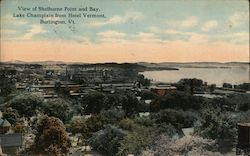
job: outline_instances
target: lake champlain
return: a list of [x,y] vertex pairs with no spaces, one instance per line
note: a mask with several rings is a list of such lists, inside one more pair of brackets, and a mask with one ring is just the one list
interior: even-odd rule
[[154,81],[158,81],[168,83],[174,83],[179,81],[180,79],[185,78],[196,78],[201,79],[209,84],[215,84],[219,87],[223,85],[223,83],[230,83],[234,85],[245,83],[249,82],[249,66],[246,64],[239,64],[237,65],[228,65],[221,67],[215,67],[217,66],[209,67],[186,67],[185,66],[179,67],[175,67],[179,69],[180,70],[167,70],[149,71],[141,72],[145,77]]

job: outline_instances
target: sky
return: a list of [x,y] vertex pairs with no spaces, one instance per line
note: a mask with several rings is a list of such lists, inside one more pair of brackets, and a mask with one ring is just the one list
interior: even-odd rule
[[[103,62],[139,62],[143,61],[150,62],[229,62],[233,61],[244,62],[248,62],[249,54],[249,0],[152,0],[72,0],[1,0],[1,44],[0,61],[22,60],[23,61],[44,61],[48,60],[55,61],[80,62],[92,63]],[[19,11],[18,7],[23,7],[30,8],[39,7],[64,8],[83,8],[88,7],[99,8],[99,12],[81,12],[79,13],[98,14],[104,14],[106,18],[74,18],[75,24],[40,24],[40,18],[14,17],[21,13],[25,14],[29,13],[36,14],[54,14],[56,11]],[[71,18],[55,17],[42,18],[45,20],[63,20],[67,21]],[[68,16],[69,10],[57,12]]]

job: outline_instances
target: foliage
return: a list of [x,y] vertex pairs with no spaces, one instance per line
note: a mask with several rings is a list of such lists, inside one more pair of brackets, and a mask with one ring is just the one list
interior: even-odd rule
[[193,96],[187,94],[183,92],[172,92],[174,93],[169,93],[167,94],[163,97],[159,97],[158,99],[153,101],[150,106],[150,110],[153,112],[156,112],[162,109],[172,108],[173,109],[184,109],[182,110],[192,109],[197,110],[201,108],[203,103],[205,100],[205,99],[201,97]]
[[198,123],[195,127],[195,132],[202,136],[206,138],[222,140],[225,139],[233,140],[236,136],[236,120],[234,116],[233,117],[232,112],[227,111],[229,107],[226,107],[224,103],[217,103],[217,106],[215,102],[222,102],[218,99],[216,99],[211,101],[211,103],[207,103],[207,105],[203,110],[201,113],[199,124]]
[[158,113],[153,113],[151,116],[151,118],[156,120],[156,123],[160,124],[164,123],[166,124],[170,124],[174,126],[175,128],[179,130],[184,127],[192,127],[194,123],[197,119],[196,115],[194,113],[186,111],[186,112],[179,110],[179,111],[172,109],[164,109],[166,110],[162,110]]
[[49,116],[53,116],[57,118],[58,118],[64,122],[69,120],[70,118],[71,113],[69,105],[67,102],[61,99],[55,99],[53,100],[49,100],[43,103],[42,106],[42,112],[48,115]]
[[123,96],[122,94],[121,104],[123,109],[125,113],[125,116],[131,117],[132,116],[138,114],[138,113],[140,110],[142,105],[138,100],[135,95],[129,92],[125,92]]
[[92,115],[91,117],[87,119],[86,124],[87,126],[85,131],[82,132],[84,133],[83,136],[86,136],[88,138],[92,136],[92,134],[104,128],[105,123],[104,122],[101,117],[102,116],[96,115]]
[[203,81],[199,79],[194,78],[190,79],[185,78],[185,79],[178,80],[180,81],[177,84],[178,91],[179,90],[187,92],[191,92],[189,93],[193,94],[195,90],[196,91],[200,91],[202,87],[203,83]]
[[237,89],[249,90],[250,88],[250,83],[244,83],[242,84],[233,86],[236,88]]
[[114,124],[120,121],[120,120],[124,118],[125,114],[123,110],[115,108],[107,110],[105,110],[101,111],[99,115],[100,115],[102,119],[105,123]]
[[120,142],[124,137],[127,134],[122,130],[112,126],[108,126],[103,130],[101,130],[95,133],[94,134],[88,141],[88,142],[94,150],[96,150],[104,154],[109,155],[116,155],[120,146]]
[[233,108],[231,108],[237,110],[242,111],[246,111],[250,109],[250,94],[231,94],[233,95],[229,95],[227,98],[227,104],[231,106],[233,106]]
[[128,133],[120,143],[122,144],[120,145],[118,155],[126,155],[130,154],[139,155],[143,149],[145,149],[153,140],[156,134],[154,129],[149,128],[149,127],[147,128],[143,126],[136,125],[134,129],[133,130],[128,132]]
[[28,93],[24,93],[14,97],[7,106],[8,107],[12,107],[12,108],[17,110],[19,115],[21,116],[30,117],[36,114],[36,112],[35,111],[39,109],[42,104],[43,99],[39,96],[35,94]]
[[145,78],[144,75],[140,74],[138,76],[138,81],[141,85],[146,87],[150,86],[150,79]]
[[156,156],[176,155],[214,155],[212,151],[215,144],[215,142],[211,140],[207,139],[204,139],[196,136],[188,137],[184,137],[176,140],[172,139],[168,136],[164,135],[160,135],[156,140],[155,138],[155,142],[142,152],[142,156],[153,156],[158,155]]
[[103,93],[97,92],[92,92],[88,94],[81,99],[81,106],[79,111],[83,114],[93,114],[91,113],[95,114],[99,113],[105,106],[104,102],[105,98],[105,95]]
[[70,122],[69,127],[67,128],[70,132],[74,134],[79,133],[84,133],[87,128],[86,121],[88,120],[81,116],[75,116],[75,118],[74,116]]
[[148,100],[155,99],[159,96],[158,95],[150,91],[144,90],[146,91],[143,90],[140,95],[143,101],[144,100]]
[[118,155],[124,155],[133,154],[137,155],[152,142],[153,139],[158,133],[159,132],[154,125],[154,121],[151,121],[151,119],[147,118],[148,119],[140,118],[139,117],[134,119],[126,118],[120,121],[119,126],[121,128],[128,131],[127,135],[124,138],[121,142],[121,146],[119,147],[119,151]]
[[12,127],[13,131],[16,133],[24,133],[26,128],[25,123],[24,125],[24,121],[19,121],[15,122],[15,123]]
[[40,154],[38,153],[49,155],[61,155],[68,152],[68,150],[70,146],[70,141],[64,127],[63,123],[57,118],[53,117],[43,116],[38,123],[38,126],[36,130],[36,135],[34,144],[32,148],[32,149],[35,154]]
[[10,106],[9,108],[7,108],[3,111],[2,115],[4,119],[8,120],[11,124],[15,123],[16,121],[19,117],[18,111],[14,109],[13,110]]
[[1,70],[0,75],[0,97],[4,97],[8,95],[15,90],[15,80],[14,78],[10,78],[11,75],[11,77],[14,76],[16,74],[16,70]]

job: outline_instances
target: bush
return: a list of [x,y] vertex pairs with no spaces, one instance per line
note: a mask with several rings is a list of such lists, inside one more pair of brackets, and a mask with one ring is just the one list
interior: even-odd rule
[[119,146],[119,151],[117,155],[126,155],[130,154],[139,155],[143,149],[144,149],[153,141],[153,137],[154,139],[156,133],[155,133],[154,129],[143,127],[145,126],[136,126],[136,128],[129,132],[128,133],[120,143],[121,143],[120,148]]
[[47,116],[52,116],[58,118],[62,121],[64,122],[69,120],[70,118],[71,113],[69,105],[67,102],[61,99],[56,99],[52,100],[48,100],[48,101],[43,103],[42,108],[43,113],[49,115]]
[[188,137],[184,137],[176,140],[172,139],[168,136],[164,135],[160,135],[151,146],[148,147],[146,151],[145,149],[142,153],[142,156],[151,156],[158,155],[156,156],[177,155],[214,155],[213,151],[212,153],[213,147],[214,145],[215,147],[215,143],[213,140],[205,139],[196,136]]
[[234,140],[237,135],[236,124],[236,120],[234,116],[232,116],[232,112],[221,112],[221,110],[216,108],[208,107],[203,110],[200,117],[199,124],[195,126],[195,132],[203,137],[211,139],[224,140]]
[[124,137],[127,134],[122,130],[112,126],[109,126],[103,130],[101,130],[95,133],[94,134],[88,141],[88,142],[94,150],[95,150],[107,155],[111,155],[112,156],[117,154],[120,146],[120,142]]
[[3,112],[2,114],[3,118],[7,120],[12,124],[16,122],[16,121],[19,117],[18,111],[14,109],[13,110],[10,106],[10,108],[6,108]]
[[72,134],[81,133],[85,133],[87,129],[86,121],[88,120],[81,116],[79,117],[73,117],[71,121],[70,122],[69,127],[67,128]]
[[37,130],[36,128],[35,140],[34,144],[31,148],[35,155],[36,154],[55,155],[62,155],[68,152],[69,147],[71,146],[69,137],[68,136],[64,126],[62,122],[57,118],[53,117],[43,116],[38,123]]
[[153,112],[157,112],[162,109],[169,109],[167,108],[176,109],[184,109],[182,110],[192,109],[197,110],[201,108],[205,100],[203,97],[192,96],[187,94],[183,92],[172,92],[174,93],[169,93],[164,96],[165,97],[160,97],[156,100],[153,101],[150,106],[150,110]]
[[36,112],[35,110],[39,109],[41,107],[43,100],[40,96],[33,94],[28,93],[24,93],[17,96],[12,100],[10,102],[7,106],[7,107],[11,107],[16,110],[17,110],[19,115],[21,116],[30,117],[36,114]]
[[151,118],[155,120],[157,124],[161,124],[166,123],[164,124],[169,124],[173,125],[176,129],[181,130],[181,128],[188,127],[192,127],[197,119],[196,115],[192,112],[186,112],[178,110],[168,109],[164,109],[166,110],[162,110],[158,113],[155,113],[151,115]]
[[104,103],[106,96],[105,98],[105,94],[98,92],[92,92],[88,94],[81,99],[80,104],[81,108],[80,106],[79,112],[82,114],[96,114],[100,113],[101,110],[105,107],[105,103]]

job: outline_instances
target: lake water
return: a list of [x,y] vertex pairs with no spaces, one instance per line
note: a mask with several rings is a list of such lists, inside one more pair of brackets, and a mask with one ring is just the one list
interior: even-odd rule
[[150,79],[154,81],[158,81],[162,82],[171,83],[178,82],[180,79],[185,78],[196,78],[201,79],[209,84],[215,84],[218,86],[222,86],[223,83],[228,82],[226,83],[236,84],[240,84],[245,82],[249,82],[249,70],[248,66],[233,66],[229,68],[179,68],[179,70],[171,70],[153,71],[149,71],[141,72],[145,77]]

